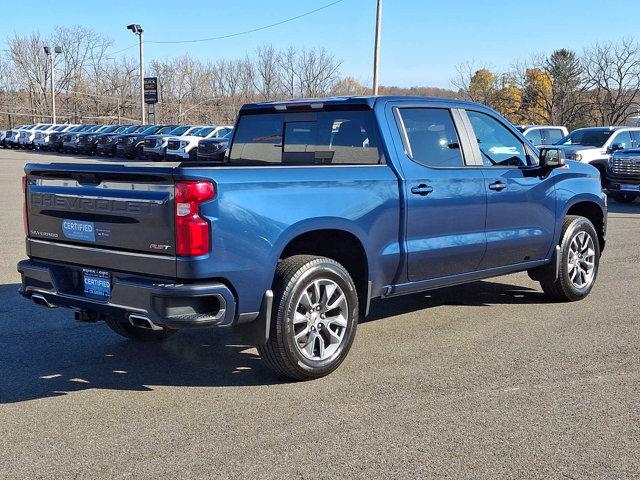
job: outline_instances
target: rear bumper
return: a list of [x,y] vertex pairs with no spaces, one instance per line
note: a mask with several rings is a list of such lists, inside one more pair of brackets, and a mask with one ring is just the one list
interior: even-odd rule
[[233,324],[236,316],[236,301],[230,289],[223,283],[212,281],[184,284],[169,283],[165,280],[134,276],[122,273],[111,272],[111,296],[104,300],[84,295],[82,285],[82,268],[51,262],[24,260],[17,265],[22,278],[20,294],[41,304],[45,303],[51,307],[64,307],[93,314],[101,317],[107,316],[128,321],[131,315],[143,316],[160,326],[178,329],[217,326],[229,326]]

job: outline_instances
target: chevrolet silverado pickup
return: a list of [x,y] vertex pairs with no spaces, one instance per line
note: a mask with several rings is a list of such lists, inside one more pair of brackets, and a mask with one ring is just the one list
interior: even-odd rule
[[284,376],[304,380],[328,375],[342,363],[354,340],[359,319],[368,315],[371,299],[403,295],[526,270],[553,301],[577,301],[587,296],[595,283],[606,236],[606,198],[601,189],[598,171],[588,164],[564,160],[562,149],[535,149],[511,124],[492,110],[476,103],[416,97],[342,97],[244,105],[240,110],[227,155],[221,163],[144,163],[27,164],[24,179],[27,259],[17,265],[22,277],[21,294],[41,306],[73,308],[77,321],[104,321],[116,333],[134,340],[161,341],[180,329],[204,327],[233,328],[250,344],[256,345],[265,363]]

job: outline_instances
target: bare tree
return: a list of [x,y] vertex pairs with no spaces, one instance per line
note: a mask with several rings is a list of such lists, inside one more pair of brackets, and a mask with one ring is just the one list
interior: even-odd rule
[[630,39],[624,39],[617,43],[596,44],[585,52],[584,59],[584,68],[587,86],[591,97],[594,116],[593,120],[602,125],[616,125],[624,122],[630,114],[638,110],[640,106],[640,45],[637,41]]

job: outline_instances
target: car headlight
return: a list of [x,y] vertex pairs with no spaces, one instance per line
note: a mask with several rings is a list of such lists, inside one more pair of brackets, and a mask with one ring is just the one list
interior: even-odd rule
[[87,137],[87,141],[91,142],[92,141],[95,139],[95,135],[90,135],[88,136]]
[[578,153],[577,152],[574,156],[574,160],[577,161],[582,161],[582,154]]
[[180,143],[180,147],[182,148],[186,148],[189,144],[189,142],[187,141],[181,141]]
[[107,137],[106,139],[106,143],[110,143],[114,141],[115,139],[115,137]]
[[134,138],[133,137],[129,137],[127,140],[127,143],[132,144],[134,142]]

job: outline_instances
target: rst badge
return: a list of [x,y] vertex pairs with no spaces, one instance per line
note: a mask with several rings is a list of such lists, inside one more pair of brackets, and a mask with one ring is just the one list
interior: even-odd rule
[[171,247],[171,245],[167,245],[151,243],[149,247],[151,250],[164,251],[169,250]]

